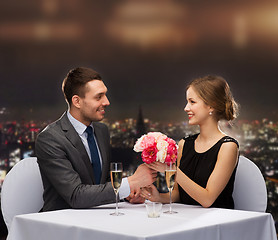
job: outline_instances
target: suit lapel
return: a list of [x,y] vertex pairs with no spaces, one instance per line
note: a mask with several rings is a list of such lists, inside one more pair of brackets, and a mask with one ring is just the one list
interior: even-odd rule
[[68,119],[66,113],[62,116],[61,121],[61,125],[62,129],[65,133],[66,138],[72,143],[72,144],[80,153],[81,158],[87,169],[88,173],[93,181],[94,183],[94,176],[92,167],[90,159],[80,137]]
[[109,167],[110,169],[108,158],[107,152],[105,144],[105,140],[103,136],[103,134],[101,130],[97,124],[93,124],[96,138],[97,139],[97,143],[101,154],[102,162],[102,168],[101,183],[105,182],[107,179],[107,174],[109,171]]

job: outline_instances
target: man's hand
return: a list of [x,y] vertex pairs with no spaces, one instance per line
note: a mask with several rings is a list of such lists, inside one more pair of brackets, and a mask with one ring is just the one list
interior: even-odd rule
[[140,195],[140,188],[143,187],[151,185],[155,180],[156,182],[157,172],[157,171],[150,168],[145,164],[141,164],[132,176],[128,177],[128,181],[130,186],[130,193],[131,191],[130,197],[133,198],[134,196],[137,197]]

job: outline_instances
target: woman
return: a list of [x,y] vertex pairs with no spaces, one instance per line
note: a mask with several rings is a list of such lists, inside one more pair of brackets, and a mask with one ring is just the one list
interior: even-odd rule
[[[204,207],[234,208],[234,204],[232,196],[236,168],[238,160],[239,150],[238,142],[221,131],[218,124],[220,120],[224,120],[231,121],[237,116],[237,105],[234,100],[228,84],[222,77],[216,76],[206,76],[206,77],[195,79],[188,85],[186,93],[187,103],[184,110],[188,115],[190,125],[199,125],[200,133],[182,139],[179,143],[179,148],[177,162],[177,167],[176,184],[172,193],[172,200],[175,202],[180,202],[185,204],[200,205]],[[152,201],[159,201],[165,203],[169,203],[169,193],[159,193],[153,185],[146,189],[142,190],[141,196]],[[148,166],[162,173],[165,169],[165,164],[154,162]]]

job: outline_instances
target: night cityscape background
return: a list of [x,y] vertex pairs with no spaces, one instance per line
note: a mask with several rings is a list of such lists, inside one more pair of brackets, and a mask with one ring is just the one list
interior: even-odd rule
[[51,122],[59,118],[67,108],[61,89],[61,83],[69,70],[78,66],[90,67],[99,72],[108,88],[108,97],[111,102],[104,121],[110,128],[113,159],[123,161],[127,172],[132,172],[141,160],[132,149],[139,132],[160,131],[177,141],[186,135],[198,132],[197,128],[189,126],[183,109],[185,105],[185,87],[193,78],[211,74],[221,75],[228,81],[236,100],[240,105],[240,117],[231,125],[221,122],[223,130],[240,142],[240,153],[255,162],[264,175],[268,191],[268,210],[278,222],[278,99],[277,95],[278,83],[278,2],[273,0],[214,0],[208,1],[194,0],[104,0],[100,1],[48,0],[29,0],[23,1],[11,0],[0,3],[0,172],[1,182],[13,165],[25,157],[34,155],[34,142],[39,131]]

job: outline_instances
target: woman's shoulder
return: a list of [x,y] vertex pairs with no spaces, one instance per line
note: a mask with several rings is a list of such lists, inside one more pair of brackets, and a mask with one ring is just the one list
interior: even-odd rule
[[237,140],[234,138],[229,136],[225,136],[219,141],[222,143],[230,142],[234,142],[237,146],[239,149],[239,144]]
[[184,141],[195,141],[197,137],[199,134],[198,132],[198,134],[190,135],[186,136],[182,138]]
[[199,134],[195,134],[193,135],[189,135],[184,137],[180,140],[178,145],[179,147],[179,149],[181,149],[185,150],[185,146],[187,146],[186,149],[191,148],[194,146],[194,142]]

